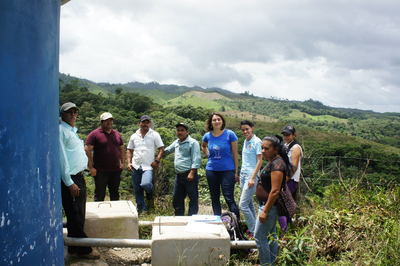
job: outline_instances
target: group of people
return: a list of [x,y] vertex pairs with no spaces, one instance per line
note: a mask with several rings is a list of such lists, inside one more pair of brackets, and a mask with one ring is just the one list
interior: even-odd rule
[[[278,219],[283,231],[287,230],[286,217],[278,217],[278,211],[275,202],[283,185],[286,183],[292,193],[297,189],[300,173],[300,161],[302,154],[302,149],[295,138],[296,134],[295,128],[289,124],[282,129],[283,140],[280,136],[270,136],[260,139],[254,133],[254,124],[247,120],[242,121],[240,127],[245,140],[243,145],[241,170],[239,175],[238,138],[234,132],[226,128],[226,121],[222,114],[214,112],[209,115],[206,125],[207,132],[203,137],[201,145],[189,135],[189,127],[184,123],[176,124],[176,140],[166,148],[159,134],[153,130],[150,116],[144,114],[139,121],[139,129],[130,137],[126,153],[127,169],[132,172],[132,179],[138,214],[146,212],[148,208],[145,202],[145,195],[148,205],[153,198],[153,170],[157,168],[163,155],[175,153],[174,168],[176,173],[173,196],[173,204],[175,215],[185,215],[185,197],[189,197],[188,215],[198,214],[198,171],[201,165],[201,150],[208,159],[206,166],[206,176],[209,187],[214,215],[222,215],[220,196],[221,190],[230,211],[240,219],[240,209],[243,214],[251,234],[254,234],[259,251],[261,264],[274,263],[279,248],[276,239],[276,223]],[[77,129],[75,125],[79,109],[75,104],[70,102],[62,105],[60,112],[61,119],[60,128],[62,195],[62,200],[67,220],[68,237],[87,237],[83,230],[85,217],[86,189],[83,170],[88,168],[95,181],[94,201],[104,201],[107,186],[109,188],[110,200],[120,200],[118,192],[121,172],[125,167],[124,143],[119,132],[113,129],[113,115],[107,112],[100,115],[100,127],[88,135],[85,145],[76,133]],[[68,252],[76,252],[80,256],[87,258],[99,258],[99,253],[90,247],[69,247]],[[267,200],[258,200],[259,206],[258,217],[255,212],[253,197],[259,185],[264,188],[268,196]],[[235,203],[234,194],[235,183],[240,183],[241,193],[239,206]],[[268,161],[267,166],[261,171],[263,159]],[[276,241],[270,241],[270,234]]]

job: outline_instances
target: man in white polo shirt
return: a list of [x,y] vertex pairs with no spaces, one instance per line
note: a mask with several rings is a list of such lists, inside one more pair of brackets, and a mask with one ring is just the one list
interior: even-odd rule
[[[164,145],[160,136],[159,133],[151,129],[151,118],[147,115],[143,115],[140,119],[139,124],[140,128],[130,138],[127,148],[127,154],[128,170],[132,172],[132,178],[137,206],[139,214],[147,211],[144,199],[144,192],[146,192],[147,199],[151,199],[154,188],[152,181],[153,169],[156,169],[164,152]],[[158,153],[155,160],[155,148],[158,148]]]

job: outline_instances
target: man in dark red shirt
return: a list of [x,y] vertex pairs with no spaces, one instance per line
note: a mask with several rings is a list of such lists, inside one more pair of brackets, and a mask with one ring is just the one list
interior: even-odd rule
[[[106,112],[100,116],[101,126],[89,134],[86,141],[85,149],[88,160],[88,167],[95,181],[95,188],[94,201],[104,201],[107,185],[108,187],[111,201],[115,200],[119,200],[119,194],[120,176],[125,164],[125,155],[122,137],[121,137],[120,133],[112,128],[114,119],[110,113]],[[92,156],[92,149],[93,151],[93,159]]]

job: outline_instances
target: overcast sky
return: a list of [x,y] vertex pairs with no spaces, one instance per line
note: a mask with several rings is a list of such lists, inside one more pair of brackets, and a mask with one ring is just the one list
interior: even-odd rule
[[283,98],[291,100],[306,100],[311,98],[333,107],[348,107],[381,112],[391,111],[400,113],[400,0],[283,0],[279,1],[261,0],[102,0],[72,0],[61,8],[60,68],[60,72],[97,82],[126,83],[132,81],[147,82],[154,81],[163,84],[209,87],[218,87],[236,92],[248,91],[258,96]]

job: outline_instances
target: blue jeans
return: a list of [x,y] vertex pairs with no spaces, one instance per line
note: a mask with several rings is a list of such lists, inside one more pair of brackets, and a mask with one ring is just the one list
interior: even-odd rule
[[235,179],[235,174],[234,170],[226,171],[216,171],[206,170],[206,175],[208,183],[211,196],[212,204],[214,215],[221,215],[220,193],[222,188],[222,192],[230,211],[234,213],[240,221],[240,216],[239,209],[234,199],[234,187],[236,182]]
[[147,210],[146,209],[143,190],[147,193],[151,193],[154,189],[152,182],[152,178],[153,170],[149,170],[143,171],[141,166],[137,170],[133,168],[132,176],[132,180],[134,188],[134,192],[136,200],[138,211],[140,213]]
[[253,174],[241,173],[240,174],[240,185],[242,193],[241,196],[240,200],[239,205],[240,210],[242,211],[246,221],[250,233],[254,235],[255,226],[256,220],[256,215],[254,206],[253,201],[253,196],[255,193],[257,185],[258,179],[258,177],[256,177],[255,184],[254,186],[250,188],[248,187],[248,183],[252,175]]
[[[263,224],[257,218],[255,229],[255,239],[257,247],[259,251],[259,257],[261,265],[274,265],[274,263],[278,254],[278,242],[276,241],[277,237],[276,232],[276,224],[279,217],[278,211],[278,207],[275,205],[269,210],[265,225]],[[265,205],[261,205],[259,208],[259,216],[262,211]],[[272,240],[269,239],[272,237]]]
[[194,176],[194,180],[189,182],[187,179],[187,175],[182,176],[176,174],[173,196],[173,206],[175,210],[175,216],[183,216],[185,213],[185,199],[187,194],[190,200],[189,203],[189,208],[188,215],[190,216],[198,213],[198,176],[197,171]]

